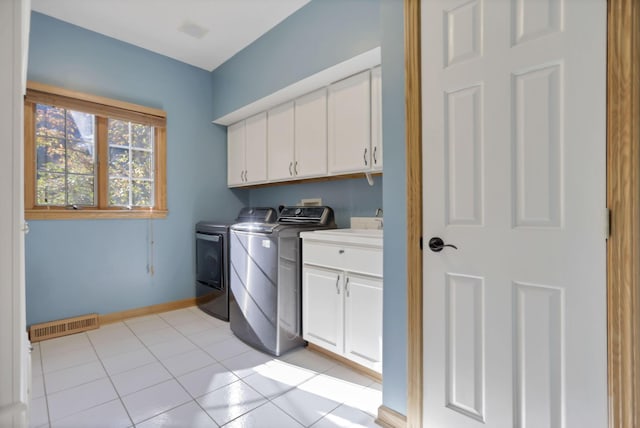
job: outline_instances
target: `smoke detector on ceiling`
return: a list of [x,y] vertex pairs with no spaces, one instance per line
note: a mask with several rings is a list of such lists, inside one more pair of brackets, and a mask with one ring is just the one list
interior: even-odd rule
[[179,31],[197,39],[202,39],[209,31],[209,30],[191,21],[184,21],[177,31]]

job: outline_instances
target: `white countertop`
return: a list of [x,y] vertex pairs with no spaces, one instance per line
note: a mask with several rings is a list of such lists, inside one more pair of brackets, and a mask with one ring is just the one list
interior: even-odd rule
[[379,229],[335,229],[319,230],[299,233],[304,240],[312,240],[336,243],[341,244],[350,244],[374,246],[382,247],[383,243],[383,230]]

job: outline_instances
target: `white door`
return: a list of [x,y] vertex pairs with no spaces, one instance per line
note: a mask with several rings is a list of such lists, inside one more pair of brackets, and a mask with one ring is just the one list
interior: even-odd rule
[[244,183],[245,163],[245,121],[241,121],[227,127],[227,152],[228,158],[227,162],[228,168],[228,186],[241,185]]
[[363,365],[379,372],[382,370],[382,338],[383,284],[382,279],[352,274],[346,274],[344,290],[345,314],[344,328],[345,356]]
[[371,168],[370,137],[371,132],[370,109],[370,72],[366,71],[333,84],[329,88],[328,111],[328,138],[329,172],[335,174],[367,170]]
[[299,178],[327,175],[327,92],[324,88],[299,98],[295,102],[295,160],[294,169],[295,175]]
[[267,125],[266,112],[262,112],[245,120],[246,135],[245,138],[246,143],[245,148],[245,159],[246,163],[245,172],[245,183],[257,183],[266,181],[267,177]]
[[[424,425],[428,427],[543,428],[547,427],[598,428],[607,426],[605,228],[605,168],[606,0],[422,0],[422,46],[424,214]],[[433,253],[428,245],[433,236],[457,246]]]
[[344,327],[343,314],[343,286],[344,274],[339,271],[303,266],[303,286],[302,295],[303,305],[302,309],[303,321],[303,339],[339,354],[343,353],[343,331]]
[[268,145],[268,176],[269,180],[281,180],[294,178],[294,115],[293,102],[289,102],[268,111],[267,127],[268,127],[267,137]]
[[30,2],[23,0],[0,1],[0,60],[3,65],[0,69],[0,145],[3,155],[0,159],[0,197],[3,202],[3,209],[0,213],[0,296],[0,380],[0,426],[27,426],[30,401],[31,379],[31,368],[26,329],[25,294],[24,237],[26,226],[24,219],[24,172],[23,141],[24,127],[23,123],[24,97],[30,11]]

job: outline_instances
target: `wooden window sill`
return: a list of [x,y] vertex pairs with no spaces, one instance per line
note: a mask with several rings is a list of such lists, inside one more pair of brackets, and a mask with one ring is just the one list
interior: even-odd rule
[[45,208],[29,209],[25,210],[25,220],[67,220],[90,219],[160,219],[165,218],[168,214],[168,210],[164,210],[134,209],[130,210],[112,209],[103,210],[97,209],[80,209],[76,210],[70,209],[53,208],[49,209]]

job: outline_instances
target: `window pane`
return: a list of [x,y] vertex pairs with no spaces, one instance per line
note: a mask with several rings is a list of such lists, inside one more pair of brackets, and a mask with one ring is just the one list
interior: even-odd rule
[[129,179],[109,179],[109,205],[122,206],[129,206]]
[[94,143],[91,141],[67,141],[67,167],[69,173],[89,174],[93,175],[94,169]]
[[118,120],[112,119],[108,119],[108,139],[109,145],[129,146],[129,122]]
[[154,157],[153,152],[154,127],[118,120],[108,119],[109,145],[109,205],[122,206],[152,206],[153,196]]
[[38,104],[36,107],[36,135],[63,138],[65,137],[65,109],[46,105]]
[[66,138],[69,140],[82,140],[90,142],[94,142],[94,130],[95,116],[91,114],[69,110],[67,112],[67,119]]
[[132,150],[132,178],[144,178],[151,179],[153,171],[152,168],[152,153],[144,151]]
[[36,139],[36,149],[37,153],[36,162],[36,167],[37,171],[64,172],[65,168],[65,147],[63,139],[49,138],[38,136]]
[[91,175],[85,175],[70,174],[67,178],[68,205],[95,205],[94,198],[94,177]]
[[109,147],[109,177],[129,177],[129,149]]
[[133,180],[132,183],[132,206],[138,206],[149,207],[153,205],[152,184],[154,184],[150,181],[141,181]]
[[133,137],[132,142],[132,146],[136,148],[152,149],[153,141],[153,127],[137,124],[132,124],[132,131]]
[[39,205],[51,205],[62,206],[66,205],[65,196],[65,177],[64,173],[60,174],[54,173],[38,172],[37,177],[37,182],[36,189],[37,187],[36,203]]

